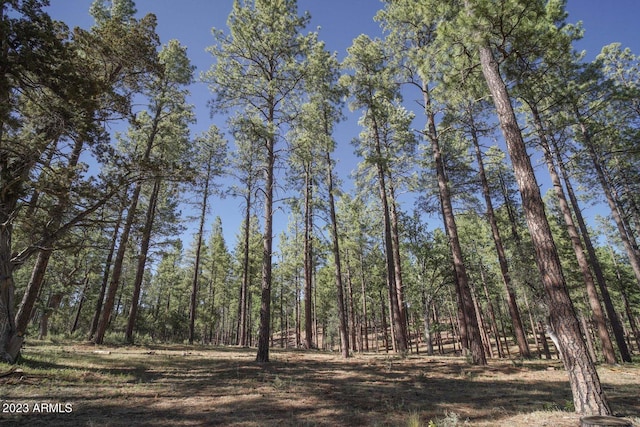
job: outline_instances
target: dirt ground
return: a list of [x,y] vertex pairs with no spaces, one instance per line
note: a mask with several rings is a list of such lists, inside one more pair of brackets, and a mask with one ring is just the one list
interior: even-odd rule
[[[59,426],[215,426],[428,426],[449,427],[461,425],[486,426],[578,426],[580,417],[573,413],[569,384],[558,360],[491,360],[486,368],[473,366],[460,357],[436,357],[413,355],[404,358],[383,354],[364,354],[343,361],[339,354],[272,349],[270,364],[255,363],[255,349],[221,348],[194,346],[99,347],[69,343],[57,344],[36,342],[26,344],[21,362],[12,373],[9,365],[0,365],[0,425]],[[640,426],[640,381],[640,367],[637,363],[618,366],[600,366],[599,373],[613,410]]]

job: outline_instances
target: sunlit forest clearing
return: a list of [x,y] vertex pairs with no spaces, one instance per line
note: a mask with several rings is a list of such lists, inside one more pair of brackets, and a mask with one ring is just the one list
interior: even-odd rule
[[[222,425],[227,426],[444,426],[537,426],[576,427],[581,417],[573,411],[571,392],[560,360],[492,360],[487,366],[479,367],[460,357],[415,355],[404,357],[391,353],[366,353],[344,360],[339,353],[273,349],[270,364],[256,363],[254,350],[200,345],[95,346],[85,344],[37,341],[25,346],[19,371],[0,377],[4,401],[25,402],[32,406],[39,402],[72,404],[70,413],[1,414],[1,425],[112,426],[147,425],[164,426]],[[640,414],[640,402],[637,397],[640,370],[637,365],[601,366],[598,371],[613,406],[637,426],[640,419],[628,415]]]
[[[253,0],[202,1],[196,17],[190,1],[186,38],[201,34],[205,12],[212,14],[205,26],[207,44],[194,53],[159,16],[185,22],[171,1],[85,0],[89,22],[78,19],[76,4],[36,0],[0,0],[0,423],[79,425],[399,425],[447,427],[462,425],[604,425],[638,419],[640,336],[640,57],[619,42],[601,45],[589,56],[576,48],[589,29],[572,20],[564,0],[385,0],[354,9],[355,2],[341,2],[339,14],[325,13],[339,1]],[[325,33],[301,6],[307,5],[328,20],[369,16],[369,34]],[[225,6],[223,17],[213,4]]]

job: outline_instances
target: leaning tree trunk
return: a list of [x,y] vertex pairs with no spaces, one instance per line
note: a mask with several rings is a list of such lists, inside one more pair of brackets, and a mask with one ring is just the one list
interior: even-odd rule
[[507,258],[502,239],[496,218],[491,197],[489,183],[485,171],[483,157],[475,128],[472,132],[472,139],[475,149],[480,179],[486,206],[488,219],[492,232],[493,240],[497,255],[506,296],[509,312],[512,322],[521,358],[530,358],[531,354],[514,291],[508,265]]
[[461,342],[464,348],[466,340],[470,351],[473,363],[477,365],[486,365],[487,361],[484,351],[476,313],[471,294],[468,276],[464,263],[461,244],[459,239],[451,197],[448,180],[446,176],[439,139],[435,123],[435,118],[431,108],[431,101],[427,84],[423,81],[422,88],[428,124],[428,133],[431,143],[434,160],[436,168],[440,199],[443,217],[452,255],[454,271],[457,283],[456,289],[458,294],[458,307],[462,312],[461,321],[462,331],[467,333],[461,337]]
[[529,104],[540,143],[558,201],[577,261],[583,277],[587,293],[588,301],[592,311],[598,334],[602,347],[603,355],[606,363],[611,364],[616,364],[616,359],[615,352],[609,334],[604,313],[602,309],[596,288],[595,282],[586,256],[583,249],[581,240],[575,225],[555,164],[538,109],[535,105]]
[[623,327],[613,304],[602,268],[597,256],[585,221],[576,196],[561,155],[556,143],[552,140],[558,166],[567,190],[567,194],[571,203],[589,258],[590,264],[593,269],[600,290],[603,303],[605,307],[621,357],[622,361],[627,362],[632,361],[630,352],[625,339]]
[[156,210],[157,201],[161,185],[161,178],[157,177],[155,180],[147,209],[142,235],[140,252],[138,258],[134,283],[134,288],[125,335],[125,338],[128,343],[133,343],[133,334],[136,321],[141,290],[151,237]]
[[580,123],[580,128],[584,142],[593,164],[600,184],[602,188],[610,208],[612,216],[619,232],[619,236],[622,241],[637,282],[640,289],[640,260],[629,238],[621,216],[615,199],[611,191],[598,155],[595,149],[588,129],[582,117],[578,115]]
[[129,206],[123,230],[120,236],[118,249],[115,257],[111,279],[108,286],[99,321],[92,341],[97,344],[102,344],[110,319],[112,311],[114,307],[119,286],[124,262],[129,235],[135,219],[138,201],[142,186],[142,182],[137,182],[135,186]]
[[[15,323],[17,332],[21,335],[25,333],[30,319],[33,313],[33,308],[40,292],[45,275],[49,260],[53,252],[50,247],[56,238],[47,234],[46,229],[43,234],[41,247],[29,281],[25,290],[20,306],[16,315]],[[47,229],[52,230],[58,229],[61,225],[63,221],[65,213],[71,204],[69,191],[77,172],[75,172],[84,144],[80,138],[75,143],[69,159],[67,170],[60,173],[63,187],[57,203],[47,224]]]
[[121,222],[123,218],[124,210],[124,204],[118,213],[118,218],[114,226],[114,229],[108,253],[105,261],[101,285],[96,303],[88,337],[88,340],[92,340],[98,325],[106,291],[109,281],[110,271],[117,242],[118,234]]
[[483,74],[494,101],[499,121],[511,159],[514,172],[520,191],[526,220],[531,236],[538,266],[547,297],[551,324],[558,339],[563,362],[569,377],[575,409],[578,413],[589,414],[610,415],[611,411],[603,390],[594,364],[589,355],[581,333],[580,327],[564,278],[558,253],[546,215],[542,198],[531,162],[516,118],[508,91],[500,73],[499,66],[489,46],[481,45],[478,50]]

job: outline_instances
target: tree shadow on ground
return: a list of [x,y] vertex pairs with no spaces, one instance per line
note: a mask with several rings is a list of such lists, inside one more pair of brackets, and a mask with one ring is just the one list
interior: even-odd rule
[[[405,425],[411,414],[417,414],[424,424],[446,413],[454,413],[472,423],[494,423],[498,425],[509,417],[538,410],[561,410],[570,406],[571,394],[568,382],[557,361],[527,362],[517,366],[507,361],[491,361],[488,367],[471,366],[460,358],[436,358],[425,356],[412,356],[404,359],[379,355],[360,356],[345,361],[332,354],[272,351],[272,363],[261,364],[254,361],[254,350],[234,349],[228,350],[194,348],[161,352],[159,347],[152,352],[143,349],[121,354],[75,354],[67,363],[63,357],[51,362],[36,360],[27,362],[32,369],[83,369],[84,378],[61,381],[55,386],[51,382],[38,384],[36,379],[22,385],[36,389],[36,398],[59,402],[73,402],[73,412],[69,414],[24,414],[0,418],[0,423],[9,422],[13,425],[158,425],[291,426],[386,426]],[[640,403],[637,399],[637,382],[628,384],[605,385],[605,389],[615,411],[623,415],[640,414]],[[85,369],[77,366],[82,360],[86,362]],[[14,402],[19,394],[13,393],[10,397]]]

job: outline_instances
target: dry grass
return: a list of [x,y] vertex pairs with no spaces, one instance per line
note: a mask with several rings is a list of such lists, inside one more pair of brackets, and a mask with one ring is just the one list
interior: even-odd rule
[[[255,363],[255,350],[193,346],[131,347],[98,347],[68,343],[61,345],[36,342],[26,345],[19,370],[0,378],[0,399],[4,403],[25,404],[31,411],[27,414],[0,414],[0,425],[123,426],[135,425],[176,426],[216,425],[231,426],[426,426],[431,422],[440,427],[463,426],[578,426],[580,417],[571,412],[571,396],[566,376],[558,361],[535,360],[516,363],[507,360],[491,361],[487,367],[470,366],[463,358],[416,356],[403,358],[375,354],[359,355],[343,361],[338,354],[272,350],[270,364]],[[599,367],[599,372],[614,411],[631,419],[639,426],[640,402],[639,395],[640,365]],[[55,413],[34,413],[35,404],[50,403]],[[8,369],[8,365],[0,365],[0,373]]]

